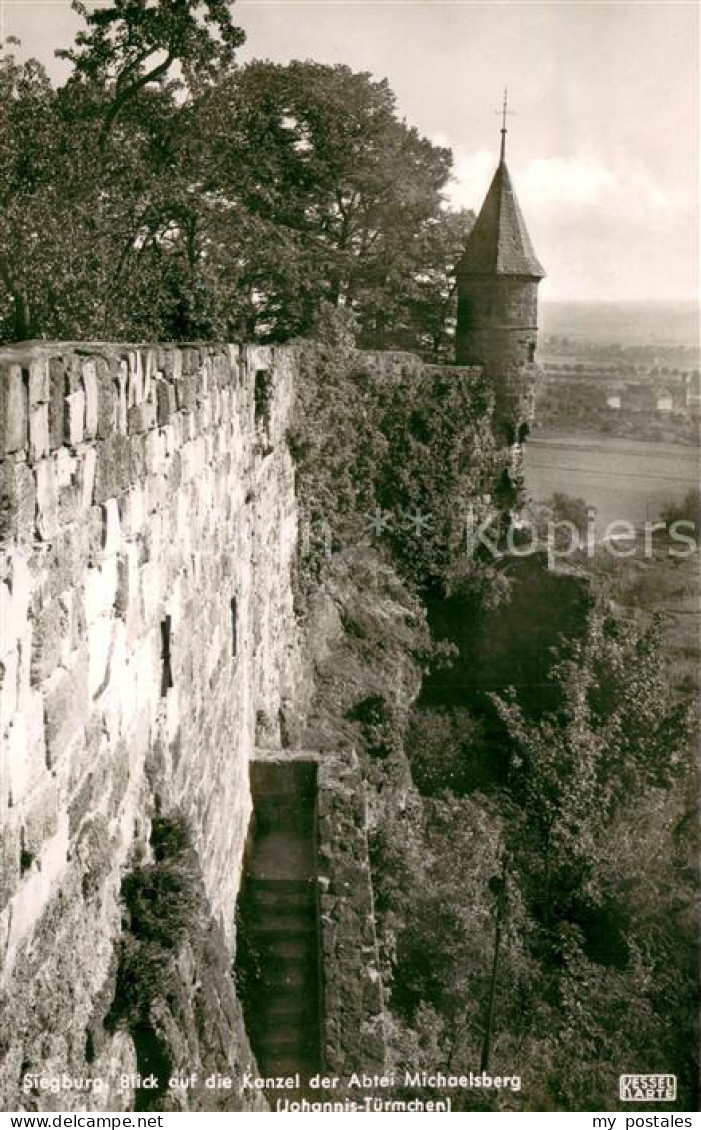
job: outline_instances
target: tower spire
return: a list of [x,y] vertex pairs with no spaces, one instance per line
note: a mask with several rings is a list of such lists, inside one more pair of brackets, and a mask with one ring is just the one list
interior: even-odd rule
[[501,114],[502,118],[501,137],[500,164],[503,164],[505,160],[505,152],[507,128],[507,116],[511,116],[514,112],[508,110],[508,88],[505,86],[504,91],[503,104],[501,110],[496,112]]

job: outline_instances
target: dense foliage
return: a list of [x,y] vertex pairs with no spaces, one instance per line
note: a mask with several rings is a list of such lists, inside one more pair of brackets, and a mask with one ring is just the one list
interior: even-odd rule
[[[393,1055],[398,1066],[436,1068],[484,1062],[485,1032],[489,1029],[491,1070],[505,1074],[517,1070],[528,1080],[525,1095],[484,1096],[472,1091],[457,1097],[458,1109],[616,1109],[618,1076],[624,1065],[654,1060],[679,1076],[680,1094],[675,1109],[695,1109],[696,880],[691,710],[669,694],[658,630],[643,631],[594,610],[581,640],[567,645],[549,674],[562,706],[537,720],[525,713],[516,693],[500,700],[510,766],[507,780],[485,781],[470,755],[482,756],[479,729],[469,710],[433,711],[421,705],[406,719],[390,709],[387,724],[410,758],[413,779],[424,797],[394,806],[385,781],[375,781],[383,811],[372,840],[377,905],[393,1022]],[[497,924],[500,932],[493,1015],[487,1015]]]
[[412,357],[392,358],[356,353],[338,318],[330,319],[319,342],[298,347],[300,378],[295,416],[288,438],[297,466],[297,489],[307,521],[302,543],[302,581],[318,583],[330,552],[365,544],[384,547],[404,578],[422,590],[445,590],[459,579],[462,586],[477,585],[496,572],[492,564],[475,562],[467,549],[467,518],[471,500],[490,498],[509,455],[497,447],[490,426],[493,399],[488,381],[480,374],[462,375],[449,368],[420,364]]
[[60,52],[72,68],[66,81],[55,89],[37,61],[20,62],[8,52],[0,63],[0,341],[36,337],[82,339],[252,339],[278,341],[310,331],[326,303],[354,312],[362,343],[445,352],[452,326],[455,264],[473,216],[444,211],[442,194],[451,172],[451,152],[432,144],[400,119],[388,84],[344,67],[298,61],[285,66],[260,61],[237,67],[234,54],[244,38],[224,0],[122,0],[90,10],[75,0],[85,24],[73,48]]

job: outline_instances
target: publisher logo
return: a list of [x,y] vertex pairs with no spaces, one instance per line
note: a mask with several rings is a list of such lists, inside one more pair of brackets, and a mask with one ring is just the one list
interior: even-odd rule
[[619,1093],[621,1101],[640,1102],[667,1102],[674,1101],[676,1097],[676,1076],[672,1074],[646,1074],[644,1075],[620,1075],[619,1080]]

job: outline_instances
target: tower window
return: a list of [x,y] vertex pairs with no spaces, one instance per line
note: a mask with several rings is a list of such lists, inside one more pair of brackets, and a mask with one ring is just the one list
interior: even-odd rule
[[171,616],[167,615],[161,622],[161,697],[165,697],[167,691],[173,687],[173,682],[171,662]]
[[528,345],[528,359],[529,363],[533,363],[535,360],[535,355],[536,347],[535,343],[531,342]]

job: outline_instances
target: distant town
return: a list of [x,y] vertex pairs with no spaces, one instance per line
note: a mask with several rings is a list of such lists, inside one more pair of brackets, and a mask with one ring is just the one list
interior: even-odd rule
[[538,400],[537,425],[539,430],[570,430],[601,433],[636,439],[674,442],[692,445],[698,443],[698,423],[701,416],[701,374],[698,367],[698,351],[693,345],[671,344],[625,345],[576,340],[566,335],[549,335],[543,339],[539,357],[543,374]]

